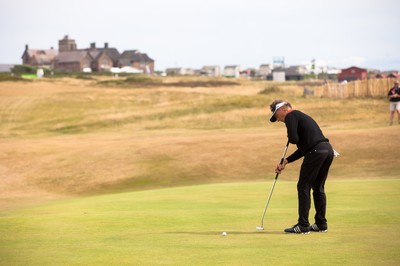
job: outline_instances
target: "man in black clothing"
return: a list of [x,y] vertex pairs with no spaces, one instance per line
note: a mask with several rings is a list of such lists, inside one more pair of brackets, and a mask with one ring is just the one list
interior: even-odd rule
[[394,83],[394,87],[391,88],[388,93],[388,97],[390,102],[390,125],[393,125],[394,113],[397,112],[398,120],[398,124],[400,124],[400,91],[399,82],[396,80]]
[[[325,182],[334,156],[334,152],[328,140],[323,134],[317,123],[309,116],[297,110],[293,110],[289,102],[281,100],[275,100],[270,106],[272,113],[270,120],[271,122],[280,121],[286,124],[289,142],[297,145],[297,150],[292,154],[283,160],[283,164],[277,165],[275,172],[280,174],[287,164],[304,157],[297,185],[298,195],[298,214],[299,216],[298,223],[292,227],[284,230],[287,233],[298,233],[307,234],[311,231],[322,232],[327,232],[328,227],[326,217],[326,195],[324,189]],[[313,196],[316,213],[315,218],[315,223],[310,226],[309,219],[309,212],[311,205],[310,190],[313,189]]]

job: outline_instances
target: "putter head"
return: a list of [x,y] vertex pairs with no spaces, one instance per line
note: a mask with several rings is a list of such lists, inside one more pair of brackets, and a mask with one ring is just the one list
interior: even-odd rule
[[256,229],[257,230],[263,230],[265,229],[261,226],[257,226]]

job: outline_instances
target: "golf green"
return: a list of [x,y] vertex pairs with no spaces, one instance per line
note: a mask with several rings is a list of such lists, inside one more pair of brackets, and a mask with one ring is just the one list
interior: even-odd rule
[[[400,232],[398,228],[400,221],[400,179],[384,180],[347,180],[337,181],[328,179],[326,187],[328,198],[328,215],[329,233],[312,233],[308,235],[293,235],[283,233],[283,229],[296,223],[297,217],[296,182],[278,180],[264,222],[265,231],[257,231],[272,182],[212,184],[77,198],[53,202],[31,208],[0,212],[0,265],[281,265],[400,265]],[[313,222],[314,211],[312,207],[309,220]],[[228,232],[225,237],[221,232]]]

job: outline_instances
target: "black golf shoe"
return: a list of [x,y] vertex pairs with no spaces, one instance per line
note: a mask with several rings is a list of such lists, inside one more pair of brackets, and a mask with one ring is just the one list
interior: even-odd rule
[[286,233],[301,234],[309,234],[310,232],[309,227],[304,227],[298,224],[294,225],[293,227],[287,228],[283,231]]
[[313,232],[328,232],[328,228],[327,225],[322,225],[312,224],[309,228],[310,231]]

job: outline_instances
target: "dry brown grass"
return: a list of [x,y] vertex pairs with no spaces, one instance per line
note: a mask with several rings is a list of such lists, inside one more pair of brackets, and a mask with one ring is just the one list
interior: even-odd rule
[[[333,100],[323,99],[301,98],[301,88],[289,83],[282,95],[257,95],[268,83],[243,81],[240,87],[194,88],[171,87],[163,88],[109,89],[95,86],[95,82],[69,79],[50,81],[37,81],[30,83],[4,82],[0,84],[0,116],[1,120],[0,149],[0,209],[52,198],[67,197],[79,194],[104,193],[213,182],[271,180],[274,176],[273,170],[281,155],[286,141],[284,125],[267,123],[267,106],[274,97],[282,97],[291,101],[295,107],[312,115],[321,125],[335,147],[343,155],[335,161],[330,178],[397,178],[400,172],[399,164],[393,158],[399,149],[398,138],[399,126],[387,127],[387,104],[379,99]],[[300,161],[288,168],[281,178],[295,181]],[[72,127],[76,127],[78,131],[67,131]],[[291,146],[289,152],[295,149]]]

